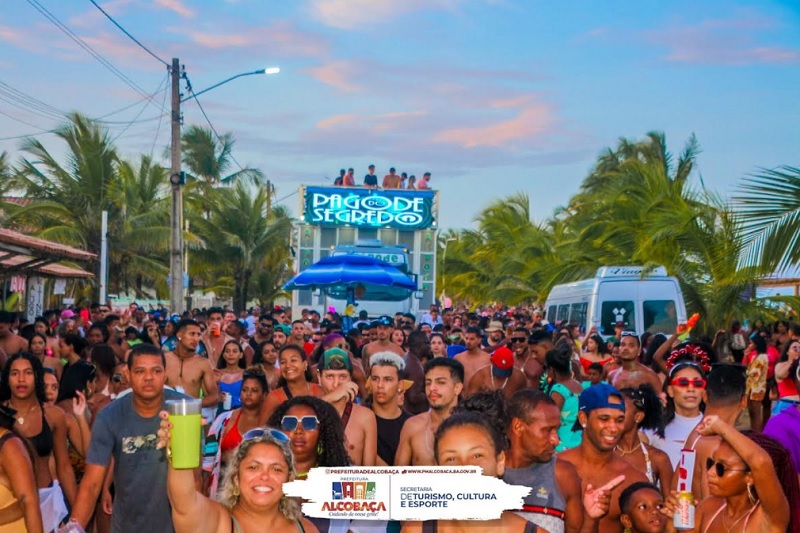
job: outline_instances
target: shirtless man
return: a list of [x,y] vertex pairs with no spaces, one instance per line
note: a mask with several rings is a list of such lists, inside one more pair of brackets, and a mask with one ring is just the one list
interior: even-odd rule
[[425,390],[425,373],[422,359],[429,359],[431,355],[429,341],[422,331],[414,331],[409,335],[407,340],[408,352],[403,359],[404,367],[403,378],[414,383],[405,391],[403,399],[405,411],[412,415],[416,415],[427,411],[429,407]]
[[224,313],[222,308],[214,307],[209,310],[208,315],[208,327],[205,333],[199,339],[202,343],[200,354],[206,356],[214,369],[216,367],[224,346],[229,341],[234,339],[224,333],[223,324],[223,319]]
[[325,351],[318,365],[319,383],[325,395],[324,399],[333,405],[341,417],[345,435],[345,446],[354,466],[375,466],[377,462],[377,422],[374,414],[370,409],[353,403],[352,384],[352,363],[347,352],[339,348],[332,348]]
[[640,340],[636,333],[632,331],[623,331],[621,335],[618,359],[619,359],[620,367],[608,373],[608,381],[615,389],[630,388],[638,388],[639,384],[643,383],[647,383],[651,385],[655,391],[661,391],[663,388],[662,381],[655,372],[637,361],[641,349]]
[[202,402],[203,407],[216,407],[218,402],[218,388],[210,361],[196,353],[201,334],[199,324],[191,319],[181,319],[176,326],[176,335],[178,342],[174,352],[166,352],[166,384],[174,388],[179,392],[184,393],[194,398],[200,398],[200,390],[203,389],[204,395]]
[[[543,386],[545,377],[545,361],[546,353],[554,347],[551,334],[543,330],[534,330],[531,334],[528,340],[528,346],[534,360],[538,366],[537,370],[541,368],[541,372],[536,377],[534,388],[543,390]],[[529,376],[528,379],[530,379],[535,376]]]
[[613,452],[622,437],[625,417],[625,402],[619,391],[604,382],[584,390],[579,397],[578,423],[583,429],[582,442],[580,446],[560,453],[559,458],[573,464],[580,478],[583,492],[589,492],[595,487],[604,487],[624,475],[624,480],[613,488],[608,512],[599,522],[599,533],[617,533],[621,530],[619,499],[620,494],[627,486],[639,481],[648,482],[645,475]]
[[559,444],[558,429],[561,423],[560,410],[552,399],[541,391],[526,389],[514,395],[508,403],[506,411],[509,421],[507,432],[509,447],[506,453],[506,468],[503,478],[508,484],[532,487],[531,493],[525,497],[523,509],[517,513],[527,520],[551,532],[576,533],[582,531],[595,531],[597,520],[605,510],[598,513],[587,504],[588,513],[583,511],[581,486],[574,466],[555,454],[555,447]]
[[466,350],[456,355],[454,359],[463,365],[464,369],[464,383],[469,384],[472,377],[478,370],[490,364],[490,354],[480,349],[481,341],[480,331],[476,328],[472,327],[468,327],[464,337]]
[[514,365],[526,376],[526,387],[536,389],[544,372],[544,368],[533,355],[528,343],[529,333],[527,329],[523,327],[517,327],[512,333],[509,338],[509,347],[515,354]]
[[372,354],[385,351],[390,351],[402,357],[405,355],[401,347],[391,341],[391,336],[394,329],[394,322],[392,318],[388,316],[382,316],[374,322],[372,332],[376,334],[376,340],[370,342],[363,347],[362,352],[362,358],[365,368],[369,368],[369,359]]
[[389,170],[389,174],[385,175],[382,181],[382,188],[387,189],[400,189],[401,180],[400,176],[396,174],[396,170],[393,166]]
[[508,348],[502,345],[491,354],[491,364],[478,370],[469,381],[465,395],[467,397],[478,392],[501,390],[504,397],[507,401],[516,391],[526,387],[526,378],[522,371],[514,366],[514,353]]
[[435,358],[428,361],[425,366],[425,391],[431,408],[428,412],[415,415],[406,421],[400,433],[400,440],[394,462],[394,466],[427,466],[436,464],[434,453],[434,435],[440,424],[451,415],[453,409],[458,403],[459,395],[463,389],[464,371],[463,365],[454,359],[444,358]]
[[28,347],[28,342],[22,337],[13,333],[12,328],[17,319],[16,314],[5,310],[0,310],[0,370],[4,367],[7,359],[13,355],[22,352],[27,351]]

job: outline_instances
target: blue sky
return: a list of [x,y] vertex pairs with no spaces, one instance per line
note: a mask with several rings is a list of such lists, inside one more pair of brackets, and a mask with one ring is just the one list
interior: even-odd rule
[[[239,73],[277,64],[280,75],[242,77],[199,98],[217,130],[234,134],[236,161],[263,169],[289,207],[297,211],[297,185],[330,183],[339,168],[353,166],[360,178],[374,162],[380,177],[392,166],[416,175],[432,171],[432,185],[440,190],[440,227],[467,227],[490,202],[521,190],[530,194],[536,219],[547,218],[575,192],[599,153],[622,137],[639,138],[652,130],[665,132],[670,147],[676,154],[693,132],[703,148],[697,172],[707,186],[727,196],[742,177],[761,168],[798,164],[800,109],[796,91],[800,77],[800,9],[795,2],[685,1],[401,0],[113,0],[100,3],[117,21],[164,60],[180,57],[196,91]],[[95,118],[142,100],[142,96],[102,66],[34,8],[38,2],[147,94],[165,88],[166,68],[130,41],[86,0],[7,0],[0,16],[0,82],[63,111],[77,110]],[[153,151],[160,158],[169,140],[169,123],[160,120],[164,92],[107,119],[122,153],[130,157]],[[57,115],[15,107],[0,92],[0,138],[36,133],[59,125]],[[184,104],[185,124],[205,124],[196,104]],[[0,148],[18,159],[20,140],[0,140]],[[39,137],[56,152],[61,149],[50,134]]]

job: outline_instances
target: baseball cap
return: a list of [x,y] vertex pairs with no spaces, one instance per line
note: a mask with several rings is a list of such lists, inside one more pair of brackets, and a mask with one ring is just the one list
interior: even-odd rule
[[331,348],[324,352],[318,368],[320,371],[327,370],[352,370],[352,365],[348,353],[340,348]]
[[499,321],[490,321],[489,326],[484,330],[487,332],[503,331],[502,323]]
[[[614,387],[606,383],[600,383],[589,387],[582,392],[579,397],[579,410],[587,414],[596,409],[609,408],[625,411],[625,404],[622,394]],[[609,402],[609,397],[614,396],[619,397],[620,403]]]
[[62,311],[60,315],[61,319],[71,319],[75,317],[76,316],[74,312],[70,309],[66,309]]
[[494,351],[491,356],[492,372],[495,377],[506,378],[512,376],[514,365],[514,354],[510,349],[504,346],[501,346]]
[[288,326],[284,324],[274,325],[274,330],[283,332],[284,334],[288,336],[291,332],[291,328]]
[[394,322],[392,318],[386,315],[383,315],[373,322],[374,325],[393,326]]

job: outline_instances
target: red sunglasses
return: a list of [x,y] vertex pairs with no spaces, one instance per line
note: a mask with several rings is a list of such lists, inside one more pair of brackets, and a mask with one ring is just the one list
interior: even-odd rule
[[707,383],[706,379],[698,378],[691,379],[683,377],[681,378],[676,378],[670,381],[670,385],[685,388],[689,387],[690,385],[696,388],[701,389],[706,387]]

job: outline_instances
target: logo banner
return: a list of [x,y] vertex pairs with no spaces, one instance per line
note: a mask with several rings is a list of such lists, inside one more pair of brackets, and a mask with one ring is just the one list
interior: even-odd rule
[[395,520],[399,521],[418,520],[455,519],[489,520],[499,518],[504,510],[522,510],[523,498],[531,491],[529,487],[508,485],[501,479],[482,475],[479,467],[365,467],[315,468],[310,471],[307,480],[294,481],[283,485],[286,496],[303,498],[302,510],[305,516],[333,519],[366,520]]
[[335,188],[315,187],[306,187],[303,210],[305,223],[322,226],[386,227],[402,230],[417,230],[431,227],[435,221],[435,191],[382,190],[376,189],[339,187]]

